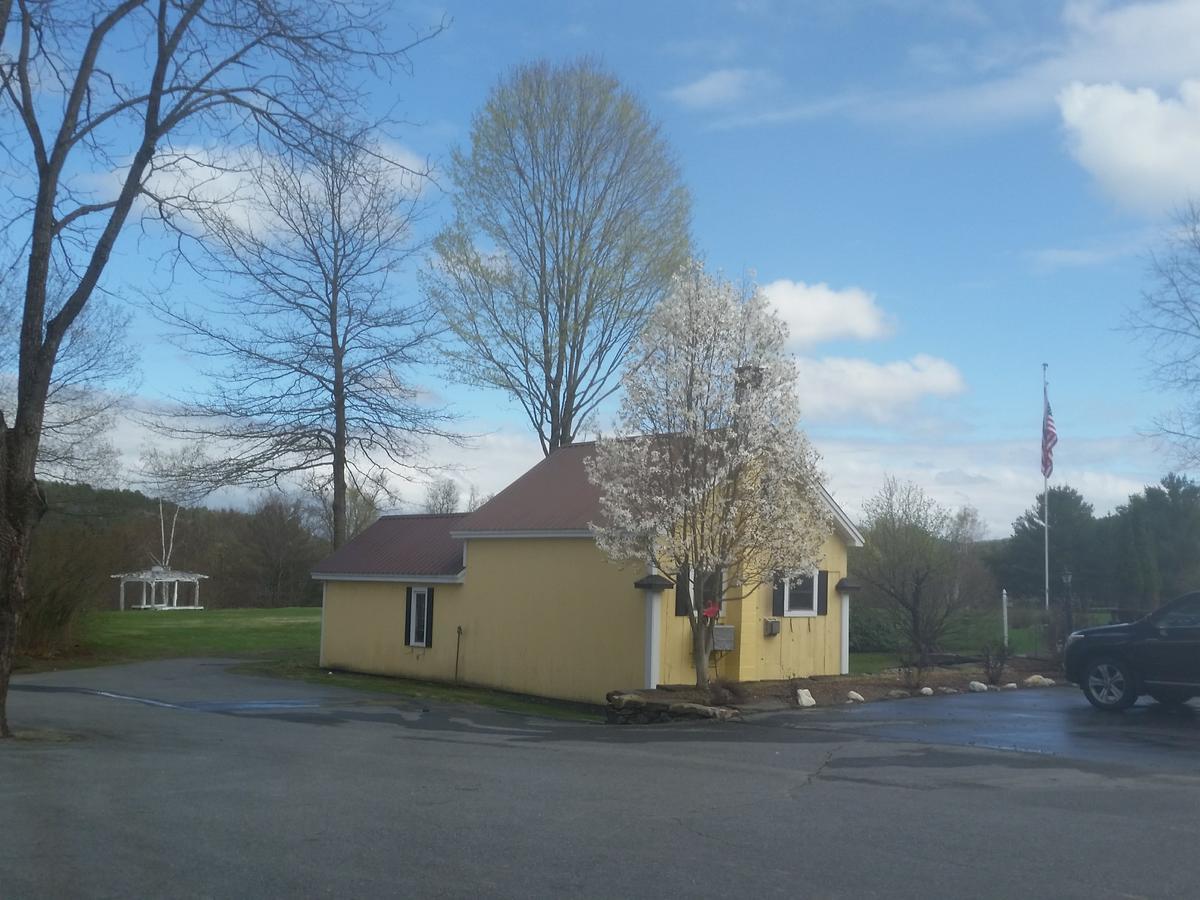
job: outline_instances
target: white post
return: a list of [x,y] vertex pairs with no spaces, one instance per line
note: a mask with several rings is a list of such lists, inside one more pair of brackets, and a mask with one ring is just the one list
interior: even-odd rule
[[142,585],[142,607],[145,607],[147,604],[147,582],[143,580]]
[[1003,638],[1004,646],[1007,648],[1009,644],[1008,612],[1008,599],[1006,589],[1002,589],[1001,595],[1002,605],[1002,616]]
[[172,606],[176,608],[178,607],[179,583],[177,579],[173,584]]
[[194,604],[198,607],[200,606],[199,601],[200,582],[198,578],[194,583],[195,585],[195,589]]
[[120,610],[123,611],[125,610],[125,595],[126,583],[125,579],[121,579],[120,584]]
[[1044,584],[1045,606],[1047,613],[1050,608],[1049,579],[1048,534],[1048,478],[1044,478],[1043,509],[1043,515],[1042,519],[1044,528]]
[[661,590],[646,590],[645,595],[645,644],[644,664],[645,670],[644,685],[645,689],[656,689],[661,669],[661,624],[662,594]]
[[841,675],[849,675],[849,654],[850,604],[850,593],[841,593]]

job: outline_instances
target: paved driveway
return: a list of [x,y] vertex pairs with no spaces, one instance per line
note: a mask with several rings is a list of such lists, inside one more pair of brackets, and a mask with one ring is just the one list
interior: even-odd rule
[[564,724],[467,707],[423,704],[344,690],[230,674],[218,661],[174,661],[23,677],[11,696],[13,720],[23,727],[73,732],[75,740],[14,742],[0,746],[0,897],[255,896],[490,896],[1085,897],[1186,896],[1200,894],[1195,836],[1200,832],[1200,785],[1195,714],[1169,716],[1147,709],[1113,719],[1093,712],[1070,690],[908,701],[762,716],[740,725],[613,727]]

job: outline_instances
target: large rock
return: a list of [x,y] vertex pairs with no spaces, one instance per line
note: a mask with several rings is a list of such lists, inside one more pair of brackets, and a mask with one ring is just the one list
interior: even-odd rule
[[798,705],[802,708],[808,708],[816,706],[816,702],[811,693],[810,690],[801,688],[796,690]]
[[1015,683],[1007,683],[1002,686],[1001,690],[1017,690],[1019,686]]
[[932,696],[934,692],[931,687],[926,686],[920,689],[920,694],[924,696]]
[[1055,684],[1054,680],[1047,678],[1039,674],[1035,674],[1025,679],[1023,683],[1027,687],[1049,687]]
[[852,690],[847,693],[848,701],[855,703],[861,703],[865,702],[865,698],[857,691]]
[[617,694],[610,697],[609,701],[614,708],[621,709],[638,709],[643,708],[647,705],[645,699],[635,694]]
[[947,695],[955,694],[959,693],[958,689],[951,687],[945,686],[941,686],[937,688],[939,693]]
[[892,699],[901,699],[910,697],[911,695],[909,691],[898,689],[894,689],[889,691],[887,696]]
[[968,686],[969,690],[972,692],[976,692],[980,693],[988,691],[988,687],[985,683],[978,681],[971,681]]

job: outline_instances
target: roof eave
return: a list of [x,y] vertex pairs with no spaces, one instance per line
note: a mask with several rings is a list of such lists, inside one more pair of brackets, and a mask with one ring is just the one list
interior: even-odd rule
[[320,581],[384,582],[391,583],[407,582],[425,584],[463,584],[465,569],[453,575],[441,574],[403,574],[381,573],[339,573],[309,572],[313,580]]
[[522,529],[520,530],[499,530],[453,531],[449,533],[451,537],[457,539],[492,539],[515,538],[519,539],[542,538],[592,538],[593,534],[590,529]]

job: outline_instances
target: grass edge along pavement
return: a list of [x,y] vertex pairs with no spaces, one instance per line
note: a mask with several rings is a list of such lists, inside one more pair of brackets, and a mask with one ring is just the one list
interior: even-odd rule
[[82,617],[70,652],[48,658],[21,658],[13,675],[25,675],[45,671],[126,664],[156,659],[215,657],[247,660],[232,670],[244,674],[290,679],[412,698],[479,705],[501,711],[581,722],[601,722],[601,707],[518,694],[474,686],[327,670],[318,665],[321,619],[321,607],[157,611],[91,612]]

